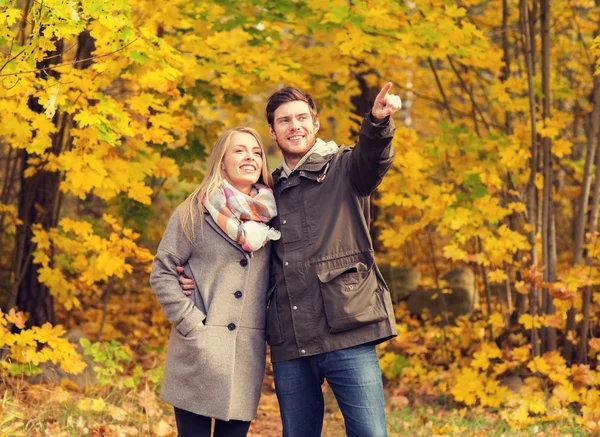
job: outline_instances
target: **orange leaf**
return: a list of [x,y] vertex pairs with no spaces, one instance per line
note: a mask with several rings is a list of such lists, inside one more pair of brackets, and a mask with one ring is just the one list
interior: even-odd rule
[[571,301],[577,297],[577,293],[573,291],[570,291],[566,285],[562,285],[561,287],[552,286],[550,284],[549,290],[549,294],[553,297],[560,300]]
[[25,327],[25,323],[27,319],[27,316],[22,312],[16,312],[14,308],[11,308],[9,312],[6,316],[6,320],[11,323],[14,323],[17,328],[22,329],[26,328]]
[[576,381],[586,385],[591,386],[594,382],[594,375],[591,373],[589,365],[573,365],[571,369],[574,381]]

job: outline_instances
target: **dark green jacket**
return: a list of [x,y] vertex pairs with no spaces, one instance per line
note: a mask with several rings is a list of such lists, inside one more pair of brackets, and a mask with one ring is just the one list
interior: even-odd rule
[[274,172],[274,191],[279,214],[270,225],[282,232],[282,239],[272,242],[270,303],[267,312],[267,340],[271,347],[271,357],[273,362],[293,359],[337,350],[370,342],[381,342],[396,335],[396,327],[390,294],[373,257],[373,245],[369,234],[370,218],[369,196],[376,188],[392,164],[394,153],[391,143],[395,128],[391,119],[375,125],[368,114],[364,119],[357,144],[352,147],[340,147],[337,152],[326,156],[313,154],[287,178],[281,176],[281,168]]

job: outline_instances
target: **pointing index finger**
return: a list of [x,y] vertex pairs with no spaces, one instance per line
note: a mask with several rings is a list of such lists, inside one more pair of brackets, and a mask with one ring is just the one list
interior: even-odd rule
[[388,82],[380,91],[375,99],[376,101],[383,100],[387,93],[391,88],[392,87],[392,83],[390,82]]

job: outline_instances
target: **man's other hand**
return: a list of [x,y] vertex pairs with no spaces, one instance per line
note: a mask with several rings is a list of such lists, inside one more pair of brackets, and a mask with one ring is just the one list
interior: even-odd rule
[[190,296],[191,295],[194,288],[194,283],[192,279],[186,277],[184,271],[183,267],[177,266],[176,265],[176,269],[179,274],[179,282],[182,289],[182,291],[186,296]]

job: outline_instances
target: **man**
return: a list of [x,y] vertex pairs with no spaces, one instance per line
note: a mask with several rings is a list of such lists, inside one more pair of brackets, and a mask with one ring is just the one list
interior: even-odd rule
[[266,110],[270,133],[282,152],[284,164],[274,172],[274,192],[279,212],[269,225],[281,232],[281,240],[272,242],[271,285],[267,315],[267,340],[270,345],[276,390],[281,412],[284,437],[317,437],[321,435],[324,411],[322,384],[326,378],[343,413],[348,437],[387,437],[382,380],[375,345],[396,335],[396,326],[389,292],[373,257],[373,247],[369,232],[369,197],[392,164],[394,153],[391,143],[395,128],[391,116],[402,107],[399,97],[387,93],[393,84],[387,83],[376,97],[372,110],[364,118],[357,144],[353,147],[343,147],[315,138],[320,126],[316,106],[312,98],[300,89],[287,87],[270,96]]

